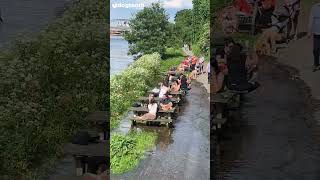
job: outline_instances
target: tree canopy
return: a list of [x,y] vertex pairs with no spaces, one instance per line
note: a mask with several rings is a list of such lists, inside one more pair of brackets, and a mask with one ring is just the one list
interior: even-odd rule
[[170,36],[169,25],[169,20],[168,22],[169,17],[166,13],[165,9],[158,3],[153,3],[150,7],[146,7],[142,10],[137,13],[134,18],[129,21],[130,28],[130,32],[125,33],[125,38],[129,44],[129,52],[131,55],[150,54],[156,52],[158,52],[162,57],[165,52],[167,41]]

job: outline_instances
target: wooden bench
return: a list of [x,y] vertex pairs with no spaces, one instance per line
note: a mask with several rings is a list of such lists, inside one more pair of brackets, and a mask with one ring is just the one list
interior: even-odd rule
[[213,118],[212,121],[212,129],[215,130],[220,129],[222,125],[226,123],[227,119],[225,118]]
[[85,119],[90,123],[97,128],[98,128],[101,133],[100,136],[100,140],[107,140],[109,137],[108,129],[109,123],[109,116],[107,111],[96,111],[94,112],[89,114]]
[[137,123],[142,124],[148,125],[148,124],[150,125],[154,123],[156,123],[162,125],[166,125],[168,127],[172,127],[173,125],[173,119],[169,118],[162,118],[158,117],[157,119],[151,120],[139,120],[132,117],[133,118],[130,118],[132,122],[132,124],[133,126],[137,124]]
[[[129,109],[135,112],[148,112],[148,108],[146,107],[132,107]],[[166,113],[170,114],[175,113],[176,108],[175,107],[169,110],[165,110],[161,109],[160,108],[158,112],[161,113]]]
[[[158,112],[161,116],[161,114],[166,114],[168,117],[168,119],[172,119],[173,118],[173,114],[176,113],[176,107],[171,108],[173,109],[167,110],[159,109]],[[131,107],[130,110],[132,110],[134,112],[139,114],[146,113],[148,112],[148,108],[146,107]]]
[[93,144],[83,145],[79,145],[70,143],[65,145],[63,149],[64,154],[69,154],[73,156],[76,164],[76,175],[79,176],[83,175],[83,174],[88,172],[88,162],[89,158],[96,158],[100,160],[101,162],[108,163],[109,159],[109,141],[103,141],[105,142],[91,143]]
[[[180,99],[178,98],[173,98],[175,97],[171,98],[170,97],[171,102],[176,104],[180,102]],[[141,97],[137,99],[140,101],[141,101],[145,102],[149,100],[149,97]],[[157,97],[155,97],[155,101],[158,102],[162,101],[161,100],[161,98]]]

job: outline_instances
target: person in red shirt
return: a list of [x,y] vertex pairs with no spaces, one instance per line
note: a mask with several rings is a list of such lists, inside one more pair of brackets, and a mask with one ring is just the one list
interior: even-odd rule
[[186,71],[190,68],[189,61],[190,60],[186,59],[182,62],[184,70]]
[[235,0],[234,3],[234,5],[237,9],[238,10],[241,12],[245,13],[247,15],[252,15],[253,13],[253,9],[251,4],[249,4],[247,0]]
[[191,65],[192,63],[191,68],[193,70],[195,70],[195,66],[196,66],[198,59],[197,61],[197,57],[193,56],[192,55],[192,59],[191,63],[192,61]]

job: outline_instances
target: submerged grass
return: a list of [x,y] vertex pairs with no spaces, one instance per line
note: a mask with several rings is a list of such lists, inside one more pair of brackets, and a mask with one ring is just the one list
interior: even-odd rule
[[131,170],[138,165],[139,161],[145,157],[145,152],[153,148],[157,137],[155,133],[145,132],[141,132],[131,131],[128,135],[118,134],[114,134],[111,138],[110,148],[111,162],[111,169],[112,173],[116,174],[120,174],[125,172]]

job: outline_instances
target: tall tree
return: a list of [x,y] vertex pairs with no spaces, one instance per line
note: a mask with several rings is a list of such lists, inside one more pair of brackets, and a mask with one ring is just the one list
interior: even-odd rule
[[192,10],[190,9],[183,9],[185,10],[178,11],[175,17],[175,29],[177,33],[176,34],[179,41],[178,43],[181,45],[185,43],[191,43],[193,39],[193,37],[194,31],[192,22],[193,18]]
[[129,44],[129,53],[132,55],[137,55],[150,54],[156,52],[158,52],[162,57],[165,52],[165,50],[170,31],[169,30],[169,18],[164,9],[159,3],[154,3],[149,7],[147,7],[137,13],[134,18],[129,21],[130,28],[130,32],[125,33],[125,38]]

